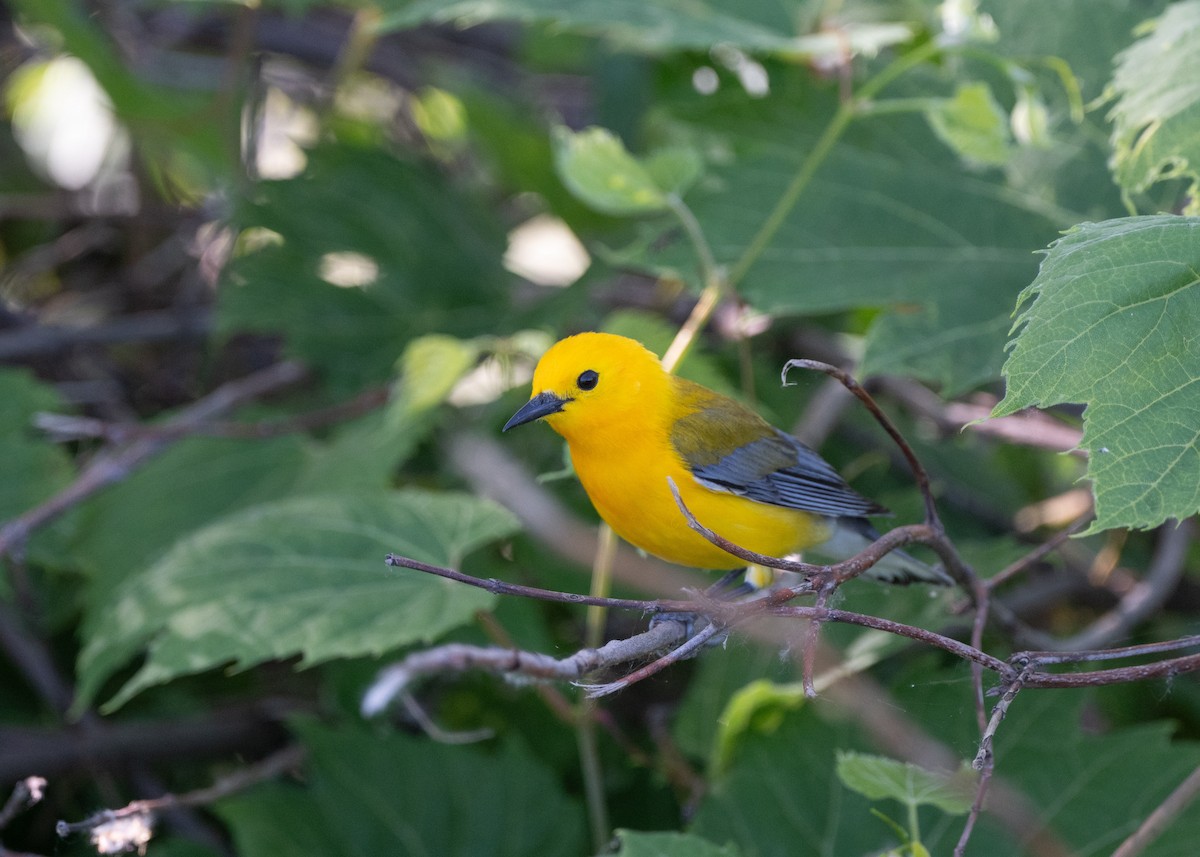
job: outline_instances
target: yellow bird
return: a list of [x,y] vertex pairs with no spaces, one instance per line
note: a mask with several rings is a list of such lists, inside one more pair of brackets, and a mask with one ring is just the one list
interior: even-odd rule
[[[825,460],[791,435],[777,429],[740,403],[695,383],[666,373],[655,355],[635,340],[611,334],[583,333],[559,341],[542,356],[533,376],[532,398],[505,424],[504,430],[542,418],[567,441],[576,474],[600,516],[626,541],[664,560],[681,565],[716,570],[734,569],[746,563],[692,531],[670,492],[670,476],[688,508],[701,523],[741,547],[778,558],[817,547],[825,554],[839,559],[852,556],[878,536],[866,516],[888,514],[885,508],[853,490]],[[925,582],[950,585],[947,574],[895,550],[866,574],[893,583]]]

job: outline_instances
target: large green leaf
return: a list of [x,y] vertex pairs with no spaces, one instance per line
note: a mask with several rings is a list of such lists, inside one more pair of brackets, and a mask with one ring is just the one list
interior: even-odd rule
[[[296,725],[309,752],[307,790],[291,789],[288,801],[274,793],[274,806],[284,811],[283,820],[295,817],[303,829],[317,829],[321,839],[336,842],[336,853],[356,857],[391,855],[399,857],[525,857],[576,857],[584,852],[583,814],[579,805],[565,795],[557,777],[520,746],[509,741],[492,752],[480,748],[447,745],[400,735],[382,735],[349,728],[331,729],[304,721]],[[252,793],[223,802],[220,811],[231,823],[243,857],[286,853],[287,835],[270,828]],[[299,854],[335,853],[305,846]]]
[[305,460],[304,445],[297,436],[253,441],[205,438],[186,438],[147,462],[122,481],[89,501],[83,508],[73,550],[79,564],[90,572],[94,603],[105,604],[124,580],[144,570],[180,538],[219,518],[246,507],[278,497],[294,482]]
[[1025,408],[1066,402],[1087,404],[1082,445],[1090,454],[1088,470],[1097,504],[1092,532],[1112,527],[1153,527],[1170,517],[1184,518],[1200,509],[1200,378],[1200,218],[1164,216],[1119,219],[1080,226],[1052,245],[1034,282],[1025,290],[1005,371],[1008,393],[992,414],[997,417]]
[[763,720],[757,728],[744,734],[732,767],[715,782],[695,818],[691,831],[713,842],[732,842],[745,853],[764,857],[801,854],[874,854],[889,840],[889,829],[870,818],[868,800],[842,787],[834,775],[835,748],[846,747],[852,736],[845,727],[833,727],[819,719],[809,705],[778,718]]
[[464,27],[495,20],[509,20],[552,25],[556,29],[598,36],[621,48],[653,53],[683,50],[707,51],[717,45],[755,52],[776,52],[793,57],[829,56],[844,57],[847,52],[871,52],[908,39],[912,33],[906,25],[888,22],[874,23],[853,20],[846,22],[836,31],[799,35],[815,25],[824,7],[811,0],[748,0],[734,5],[702,0],[489,0],[416,0],[383,17],[382,29],[406,27],[424,23],[451,23]]
[[1200,192],[1200,51],[1195,50],[1200,34],[1200,0],[1172,3],[1161,17],[1147,26],[1144,36],[1119,56],[1112,86],[1117,99],[1109,117],[1113,122],[1113,163],[1116,180],[1127,193],[1138,193],[1166,178],[1185,176],[1191,179],[1192,214],[1200,210],[1197,197]]
[[352,390],[387,377],[405,344],[417,334],[433,331],[471,335],[496,332],[498,318],[507,306],[501,262],[505,239],[496,219],[484,216],[477,201],[464,196],[434,170],[405,162],[378,150],[328,145],[309,153],[309,168],[299,178],[258,184],[255,199],[242,204],[236,218],[248,242],[260,244],[234,261],[218,307],[218,325],[223,332],[250,330],[283,334],[289,350],[321,370],[335,387]]
[[454,566],[471,550],[515,531],[513,516],[494,504],[467,496],[406,491],[298,497],[247,508],[183,539],[146,572],[127,581],[90,631],[79,661],[81,703],[92,699],[105,679],[146,646],[147,661],[108,703],[111,709],[144,688],[232,661],[239,669],[267,660],[299,655],[304,666],[332,658],[379,653],[411,643],[434,639],[489,605],[493,596],[432,576],[383,568],[384,554],[396,552],[431,563]]
[[[996,736],[996,772],[1018,786],[1038,809],[1041,819],[1080,854],[1107,854],[1112,852],[1200,762],[1200,746],[1193,742],[1172,741],[1173,725],[1164,722],[1095,735],[1082,725],[1085,694],[1068,691],[1036,691],[1018,698]],[[1185,857],[1195,853],[1195,843],[1200,840],[1200,813],[1185,811],[1141,853],[1147,857]],[[983,854],[1014,853],[1007,841],[1015,831],[999,832],[987,817],[973,840],[972,852]],[[937,848],[934,839],[929,842],[933,854],[949,850],[958,831],[952,829]]]
[[289,857],[324,857],[345,853],[309,791],[298,786],[275,783],[267,783],[216,803],[215,810],[227,825],[240,857],[271,857],[285,854]]
[[1155,15],[1168,4],[1166,0],[1145,0],[1132,4],[1125,0],[1058,0],[1050,7],[1042,0],[981,0],[978,7],[994,20],[998,40],[987,49],[1007,58],[1031,64],[1035,68],[1049,68],[1041,58],[1055,58],[1064,60],[1081,89],[1083,101],[1089,102],[1101,96],[1111,77],[1113,57],[1133,40],[1133,28],[1148,16]]
[[[1054,223],[1039,201],[1008,190],[997,175],[969,172],[918,116],[878,116],[857,121],[823,163],[799,201],[739,285],[739,293],[759,309],[779,315],[824,313],[866,306],[894,307],[877,322],[865,359],[865,371],[912,372],[956,391],[996,375],[1002,361],[1003,333],[1016,296],[1037,270],[1033,251],[1069,222]],[[797,76],[778,75],[772,97],[755,104],[716,96],[677,107],[674,118],[700,139],[719,138],[732,149],[732,157],[712,157],[712,174],[686,197],[722,265],[739,260],[833,113],[834,103]],[[687,277],[695,269],[688,246],[676,236],[674,241],[651,243],[635,258],[645,266]]]

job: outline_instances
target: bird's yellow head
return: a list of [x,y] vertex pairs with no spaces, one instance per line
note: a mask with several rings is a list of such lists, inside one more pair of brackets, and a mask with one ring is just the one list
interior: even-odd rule
[[635,340],[612,334],[588,332],[560,340],[543,355],[534,373],[531,399],[504,425],[504,430],[543,418],[569,442],[595,436],[614,426],[643,424],[654,404],[665,399],[664,390],[670,381],[656,356]]

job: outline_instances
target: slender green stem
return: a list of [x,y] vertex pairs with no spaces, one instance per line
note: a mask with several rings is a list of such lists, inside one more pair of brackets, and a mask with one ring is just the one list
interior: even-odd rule
[[722,290],[718,284],[714,283],[705,288],[689,316],[675,337],[662,359],[662,365],[668,373],[674,372],[690,348],[699,331],[707,321],[717,305]]
[[[589,595],[598,598],[607,598],[611,591],[612,569],[617,543],[616,535],[607,524],[601,524],[598,535],[599,539],[597,550],[593,563]],[[596,648],[602,643],[607,611],[604,606],[592,605],[587,610],[586,621],[585,645],[590,648]]]
[[877,101],[859,105],[857,116],[876,116],[888,114],[921,112],[925,112],[935,108],[945,99],[935,98],[898,98]]
[[611,833],[605,794],[603,773],[597,746],[594,712],[597,704],[594,699],[582,698],[577,709],[578,722],[575,728],[591,836],[593,854],[603,854],[608,848]]
[[[910,847],[920,844],[921,840],[918,806],[915,800],[910,800],[907,807],[908,811],[908,823],[910,839]],[[912,774],[910,770],[908,775],[911,782]],[[912,853],[916,853],[914,848]]]
[[735,288],[760,256],[793,209],[818,169],[824,162],[851,122],[877,94],[903,74],[934,56],[942,48],[931,39],[895,60],[864,84],[852,99],[842,102],[829,123],[798,169],[777,203],[732,269],[727,279],[728,288]]
[[668,205],[681,223],[695,250],[701,278],[704,288],[695,306],[662,358],[663,367],[669,373],[673,373],[688,351],[696,336],[707,322],[722,296],[729,291],[729,284],[716,260],[709,243],[699,222],[689,207],[675,194],[668,194]]
[[671,210],[681,222],[696,252],[700,269],[702,282],[705,287],[715,284],[721,287],[720,271],[709,243],[699,222],[692,211],[676,193],[667,194],[667,201]]

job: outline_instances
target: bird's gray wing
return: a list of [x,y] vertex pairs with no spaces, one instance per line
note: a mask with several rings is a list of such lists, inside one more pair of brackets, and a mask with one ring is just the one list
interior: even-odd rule
[[[676,443],[683,459],[696,479],[711,489],[731,492],[757,501],[834,517],[858,517],[887,514],[887,509],[853,490],[831,466],[815,452],[790,435],[770,427],[757,438],[740,442],[732,453],[714,460],[711,454],[687,454],[688,443]],[[701,410],[679,422],[705,420],[706,412]],[[676,428],[676,437],[683,431],[697,432],[697,426]],[[718,413],[708,419],[719,418]]]

